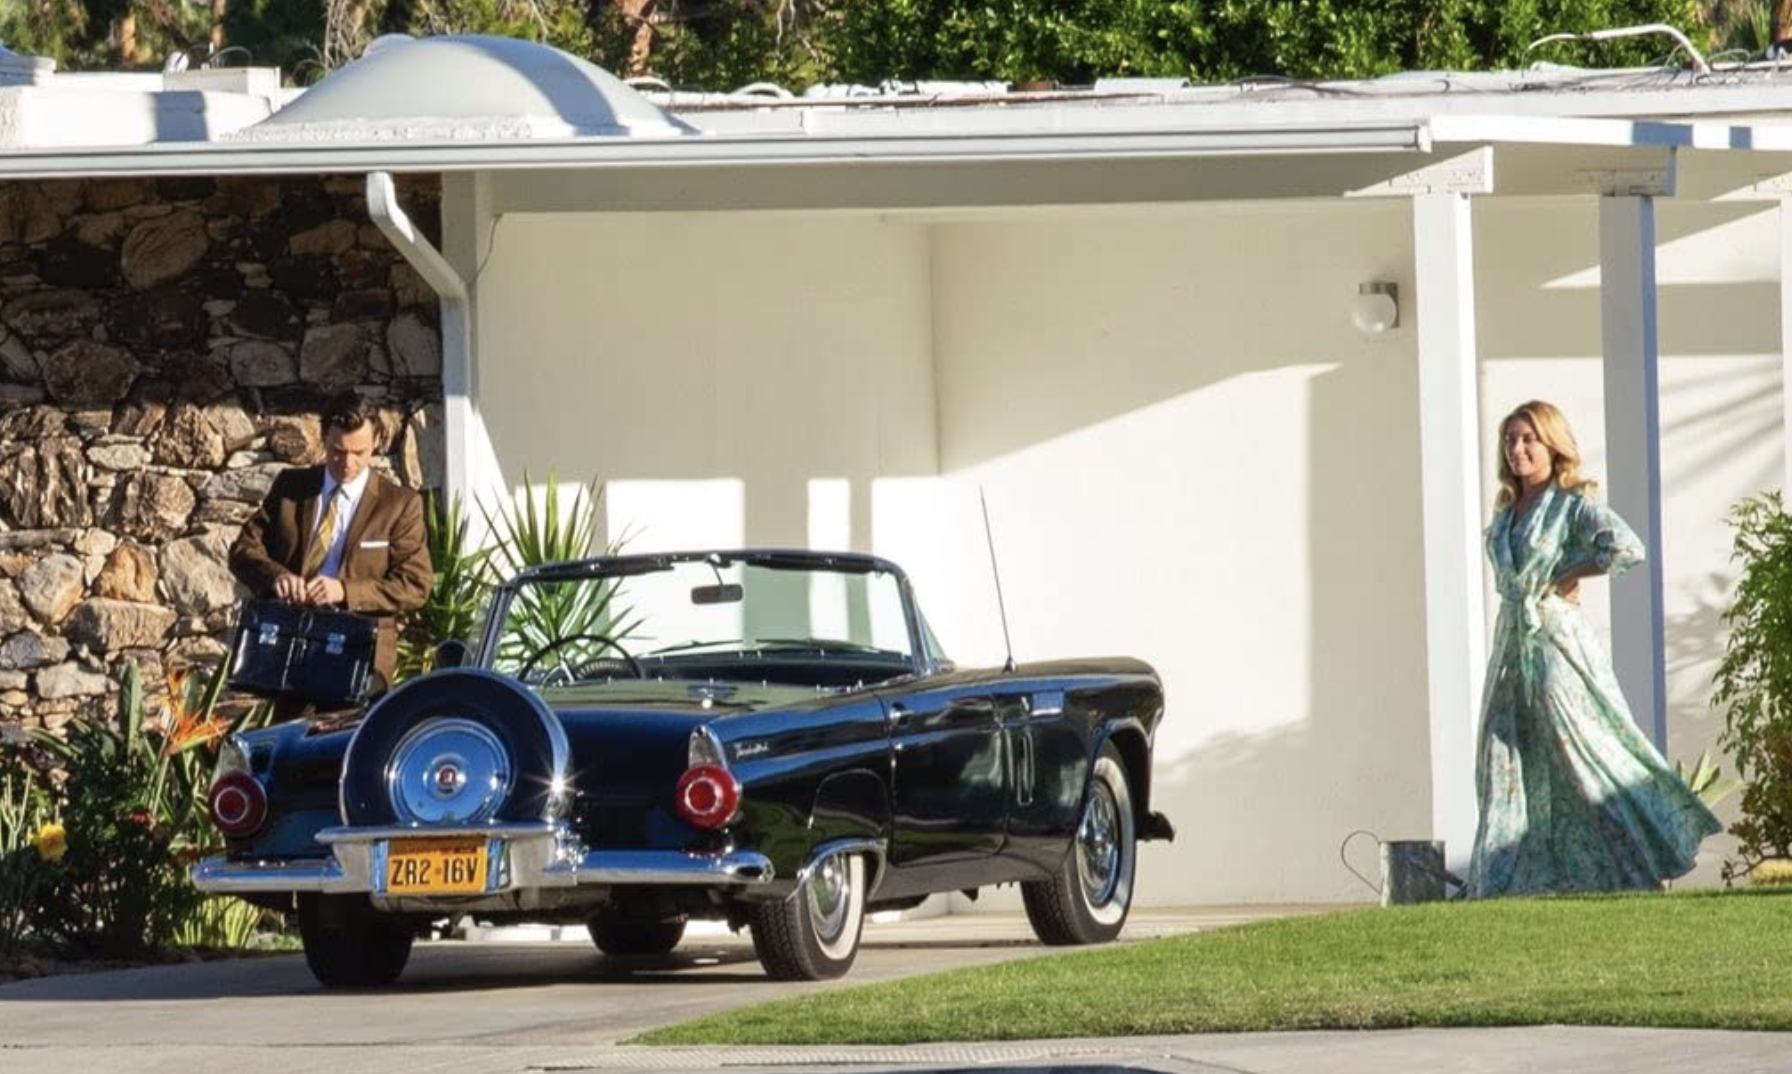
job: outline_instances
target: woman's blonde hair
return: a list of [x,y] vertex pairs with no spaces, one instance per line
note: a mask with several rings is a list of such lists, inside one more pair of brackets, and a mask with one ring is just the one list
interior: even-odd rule
[[1597,484],[1580,473],[1581,457],[1569,423],[1558,408],[1546,401],[1534,400],[1520,405],[1502,419],[1499,425],[1496,452],[1498,456],[1498,477],[1501,488],[1496,498],[1495,511],[1512,506],[1520,493],[1520,482],[1510,467],[1509,457],[1504,445],[1508,428],[1517,419],[1522,418],[1529,422],[1539,439],[1551,454],[1553,480],[1557,487],[1570,492],[1591,492]]

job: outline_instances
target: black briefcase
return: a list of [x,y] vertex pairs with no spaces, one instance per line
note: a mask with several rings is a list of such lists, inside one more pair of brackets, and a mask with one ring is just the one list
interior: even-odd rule
[[376,637],[376,620],[347,612],[292,604],[276,600],[246,601],[240,614],[232,647],[229,684],[234,689],[265,696],[297,697],[323,706],[348,707],[364,703],[370,690]]

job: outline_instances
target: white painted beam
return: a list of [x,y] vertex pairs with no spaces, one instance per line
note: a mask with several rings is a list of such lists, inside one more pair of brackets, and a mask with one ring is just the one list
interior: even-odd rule
[[1484,604],[1479,416],[1472,232],[1470,199],[1460,193],[1435,193],[1413,198],[1420,436],[1433,838],[1443,839],[1453,867],[1467,863],[1478,819],[1474,795],[1475,741],[1486,656]]
[[494,506],[508,495],[497,456],[479,409],[480,360],[477,321],[477,276],[489,247],[493,217],[490,205],[489,176],[451,173],[443,176],[442,206],[445,266],[465,283],[465,297],[458,301],[443,300],[442,311],[444,426],[448,491],[466,504],[472,536],[477,544],[484,536],[483,517],[476,504]]
[[1780,201],[1779,222],[1779,255],[1780,275],[1779,298],[1782,382],[1783,441],[1785,476],[1782,488],[1783,503],[1792,501],[1792,197],[1782,197]]
[[1666,704],[1660,464],[1660,433],[1654,199],[1648,196],[1610,196],[1600,200],[1601,312],[1609,505],[1630,524],[1648,548],[1644,564],[1611,582],[1611,615],[1614,669],[1638,724],[1660,749],[1666,746]]

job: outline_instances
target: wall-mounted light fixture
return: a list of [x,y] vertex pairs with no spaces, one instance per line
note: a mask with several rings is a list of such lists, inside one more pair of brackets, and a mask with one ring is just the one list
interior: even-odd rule
[[1399,326],[1399,312],[1397,288],[1396,283],[1385,281],[1359,283],[1358,292],[1351,305],[1351,319],[1358,331],[1366,335],[1379,335]]

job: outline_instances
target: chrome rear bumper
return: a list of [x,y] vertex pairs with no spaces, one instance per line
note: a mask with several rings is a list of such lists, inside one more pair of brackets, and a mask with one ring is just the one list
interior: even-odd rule
[[485,895],[584,885],[679,885],[756,886],[770,883],[776,874],[768,857],[753,851],[702,854],[673,850],[586,850],[563,829],[548,823],[524,824],[509,823],[460,827],[327,828],[316,839],[332,849],[322,858],[236,859],[215,856],[197,862],[190,873],[199,890],[221,894],[305,892],[384,894],[386,850],[395,839],[475,837],[487,839],[494,868]]

